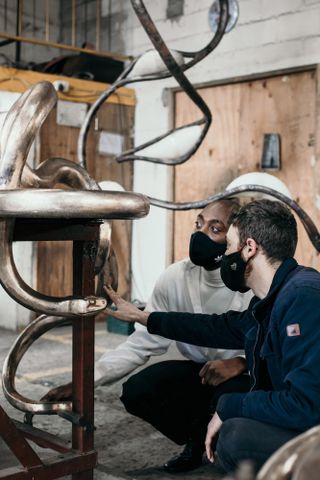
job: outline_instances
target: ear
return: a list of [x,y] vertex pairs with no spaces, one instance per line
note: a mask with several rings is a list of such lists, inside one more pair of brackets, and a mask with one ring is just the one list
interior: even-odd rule
[[258,248],[258,246],[255,240],[251,238],[248,238],[244,247],[242,251],[243,256],[245,261],[247,261],[251,258],[252,258],[256,255]]

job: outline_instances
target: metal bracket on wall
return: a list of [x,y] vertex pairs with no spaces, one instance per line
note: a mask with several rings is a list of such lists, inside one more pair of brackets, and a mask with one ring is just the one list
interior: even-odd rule
[[264,134],[263,150],[262,154],[261,163],[261,170],[268,170],[279,171],[281,168],[281,138],[279,134],[271,133],[267,134]]

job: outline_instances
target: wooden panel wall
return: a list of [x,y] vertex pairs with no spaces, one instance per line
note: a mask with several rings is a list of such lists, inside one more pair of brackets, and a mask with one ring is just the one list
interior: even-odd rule
[[[281,139],[282,169],[278,172],[270,172],[286,183],[294,197],[320,227],[320,218],[319,211],[316,207],[317,197],[316,175],[319,159],[316,154],[316,138],[319,133],[319,125],[316,108],[317,90],[317,71],[308,71],[247,82],[205,88],[198,90],[212,111],[213,122],[204,142],[194,157],[185,164],[175,167],[175,175],[174,188],[176,201],[197,200],[222,191],[236,177],[247,172],[259,170],[263,144],[263,134],[268,133],[280,133]],[[178,212],[174,214],[174,261],[187,256],[189,237],[194,224],[196,210],[186,212]],[[176,96],[176,126],[184,125],[200,117],[199,111],[181,91]],[[299,222],[299,242],[296,256],[298,261],[306,265],[320,266],[319,257]]]
[[[127,299],[130,300],[131,270],[131,241],[132,221],[117,220],[112,222],[112,244],[117,256],[119,271],[119,281],[118,292]],[[97,117],[98,121],[98,131],[94,133],[94,144],[96,145],[98,141],[99,130],[121,134],[124,138],[124,143],[123,147],[125,150],[131,147],[131,133],[133,125],[134,108],[120,105],[106,105],[99,110]],[[103,180],[111,180],[119,183],[128,191],[132,190],[133,182],[133,164],[129,162],[119,164],[115,161],[113,156],[102,155],[95,151],[95,155],[88,155],[88,172],[99,182]],[[90,148],[90,143],[87,147]]]
[[[109,180],[118,182],[127,190],[132,190],[132,172],[133,168],[130,163],[120,165],[110,156],[100,155],[97,150],[99,135],[101,130],[124,135],[125,141],[124,149],[131,146],[130,134],[132,127],[134,108],[130,106],[111,104],[104,104],[99,110],[96,120],[90,128],[87,144],[87,164],[89,173],[96,181]],[[39,242],[37,260],[37,289],[49,295],[62,296],[71,294],[72,277],[71,242]],[[79,132],[79,128],[61,126],[56,123],[56,109],[54,109],[47,118],[40,132],[40,160],[58,156],[77,162],[77,144]],[[130,297],[130,264],[131,222],[119,221],[114,221],[112,242],[118,259],[119,267],[119,293],[128,298]]]

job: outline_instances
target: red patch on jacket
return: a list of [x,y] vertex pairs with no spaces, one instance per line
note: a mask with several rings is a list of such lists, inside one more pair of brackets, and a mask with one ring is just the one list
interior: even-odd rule
[[291,324],[286,327],[287,332],[287,336],[299,336],[300,334],[300,328],[299,324]]

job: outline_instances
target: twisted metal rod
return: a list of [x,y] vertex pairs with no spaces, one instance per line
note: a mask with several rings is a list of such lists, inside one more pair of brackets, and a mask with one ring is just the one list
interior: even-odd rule
[[15,385],[15,377],[17,369],[25,353],[37,339],[49,330],[56,327],[65,326],[71,324],[70,318],[41,315],[26,327],[13,344],[4,362],[2,377],[2,384],[4,393],[7,400],[16,408],[27,413],[38,414],[51,414],[63,411],[71,411],[73,403],[64,401],[62,402],[44,402],[32,400],[17,392]]
[[[185,64],[179,65],[164,42],[149,14],[142,0],[131,0],[132,6],[148,36],[162,59],[166,68],[163,72],[161,72],[133,77],[129,77],[130,72],[132,71],[142,55],[133,60],[110,88],[103,92],[89,110],[83,125],[80,130],[78,142],[78,157],[80,165],[86,167],[86,144],[89,128],[93,117],[104,102],[120,87],[138,82],[143,82],[168,78],[173,76],[195,105],[201,110],[204,115],[202,119],[179,128],[172,129],[165,133],[147,142],[132,149],[125,151],[115,159],[119,162],[141,160],[159,164],[174,165],[183,163],[189,159],[197,150],[201,144],[211,124],[211,112],[202,98],[194,88],[183,72],[195,65],[199,62],[215,49],[220,42],[227,26],[228,20],[228,0],[219,0],[220,4],[220,16],[217,30],[211,41],[202,49],[196,52],[190,52],[178,51],[183,57],[191,57],[191,60]],[[136,153],[152,145],[169,136],[175,132],[195,125],[204,125],[199,137],[192,148],[184,154],[173,159],[164,159],[146,156],[147,155],[136,155]]]
[[284,203],[296,213],[306,231],[311,242],[318,252],[320,252],[320,235],[319,231],[311,218],[299,204],[292,199],[273,189],[264,186],[251,184],[253,185],[245,185],[226,190],[222,192],[198,201],[188,202],[173,202],[161,200],[152,197],[148,197],[150,204],[158,207],[176,211],[182,211],[203,208],[210,203],[219,201],[228,198],[233,197],[245,192],[259,192],[271,196]]

